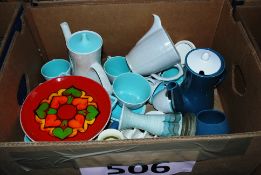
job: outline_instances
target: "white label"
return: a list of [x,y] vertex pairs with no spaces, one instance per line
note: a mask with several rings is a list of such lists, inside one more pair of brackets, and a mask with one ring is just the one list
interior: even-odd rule
[[192,172],[192,170],[194,166],[196,161],[186,161],[184,162],[178,162],[162,163],[146,165],[142,165],[122,166],[116,166],[98,167],[84,168],[80,168],[81,174],[84,175],[132,175],[136,174],[143,175],[170,175],[182,172]]

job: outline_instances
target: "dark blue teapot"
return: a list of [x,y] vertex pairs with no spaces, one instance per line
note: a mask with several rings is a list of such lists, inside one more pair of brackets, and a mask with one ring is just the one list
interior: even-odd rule
[[197,114],[199,112],[205,109],[209,109],[213,108],[214,104],[214,90],[217,85],[224,79],[225,65],[223,57],[220,54],[213,50],[208,48],[200,48],[192,50],[188,53],[185,60],[184,75],[184,79],[183,83],[179,86],[176,82],[172,82],[168,83],[167,88],[168,97],[171,101],[171,105],[174,110],[172,111],[185,113],[190,112]]

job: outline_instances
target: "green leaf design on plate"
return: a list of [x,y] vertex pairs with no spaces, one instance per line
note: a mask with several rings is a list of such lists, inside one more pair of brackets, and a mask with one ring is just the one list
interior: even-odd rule
[[57,112],[57,110],[52,108],[49,108],[47,112],[47,114],[56,114]]
[[86,110],[82,110],[78,111],[78,114],[82,114],[80,115],[86,116],[87,112]]
[[86,116],[87,121],[88,120],[92,120],[97,117],[97,116],[99,113],[98,109],[96,107],[92,106],[88,106],[87,108],[88,114]]
[[73,131],[72,128],[68,127],[63,130],[62,128],[58,127],[59,128],[55,128],[53,131],[53,135],[57,137],[62,140],[69,136]]
[[81,97],[82,93],[81,91],[73,87],[72,87],[70,88],[69,88],[62,93],[62,94],[67,96],[71,95],[75,97]]
[[49,104],[45,102],[43,103],[40,104],[40,105],[35,112],[36,112],[37,116],[42,119],[46,117],[46,112],[45,111],[49,108]]
[[68,121],[67,120],[63,120],[61,124],[62,127],[66,127],[68,123]]
[[73,100],[73,97],[72,96],[68,96],[67,104],[71,104]]

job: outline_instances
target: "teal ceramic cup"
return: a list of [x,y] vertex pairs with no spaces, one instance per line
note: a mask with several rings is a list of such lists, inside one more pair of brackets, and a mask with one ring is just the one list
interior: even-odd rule
[[119,56],[115,56],[113,57],[109,57],[106,61],[103,66],[104,70],[108,77],[111,83],[120,75],[124,73],[131,72],[129,68],[125,57]]
[[65,60],[66,59],[54,59],[44,64],[41,69],[41,73],[43,77],[47,80],[58,77],[71,75],[71,67],[70,62]]
[[139,108],[145,104],[148,100],[150,97],[151,92],[151,88],[147,80],[142,76],[138,74],[134,73],[123,73],[116,78],[113,83],[113,92],[116,97],[117,97],[118,101],[118,103],[122,106],[123,104],[130,109],[135,109]]

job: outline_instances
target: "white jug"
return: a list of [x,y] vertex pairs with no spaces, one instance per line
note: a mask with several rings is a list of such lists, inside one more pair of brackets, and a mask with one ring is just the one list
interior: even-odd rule
[[130,68],[133,72],[138,73],[145,76],[150,74],[157,73],[173,66],[180,62],[180,56],[175,47],[175,46],[170,37],[161,25],[161,21],[158,15],[153,14],[154,18],[154,22],[152,26],[148,32],[141,38],[127,55],[126,58],[128,64]]

